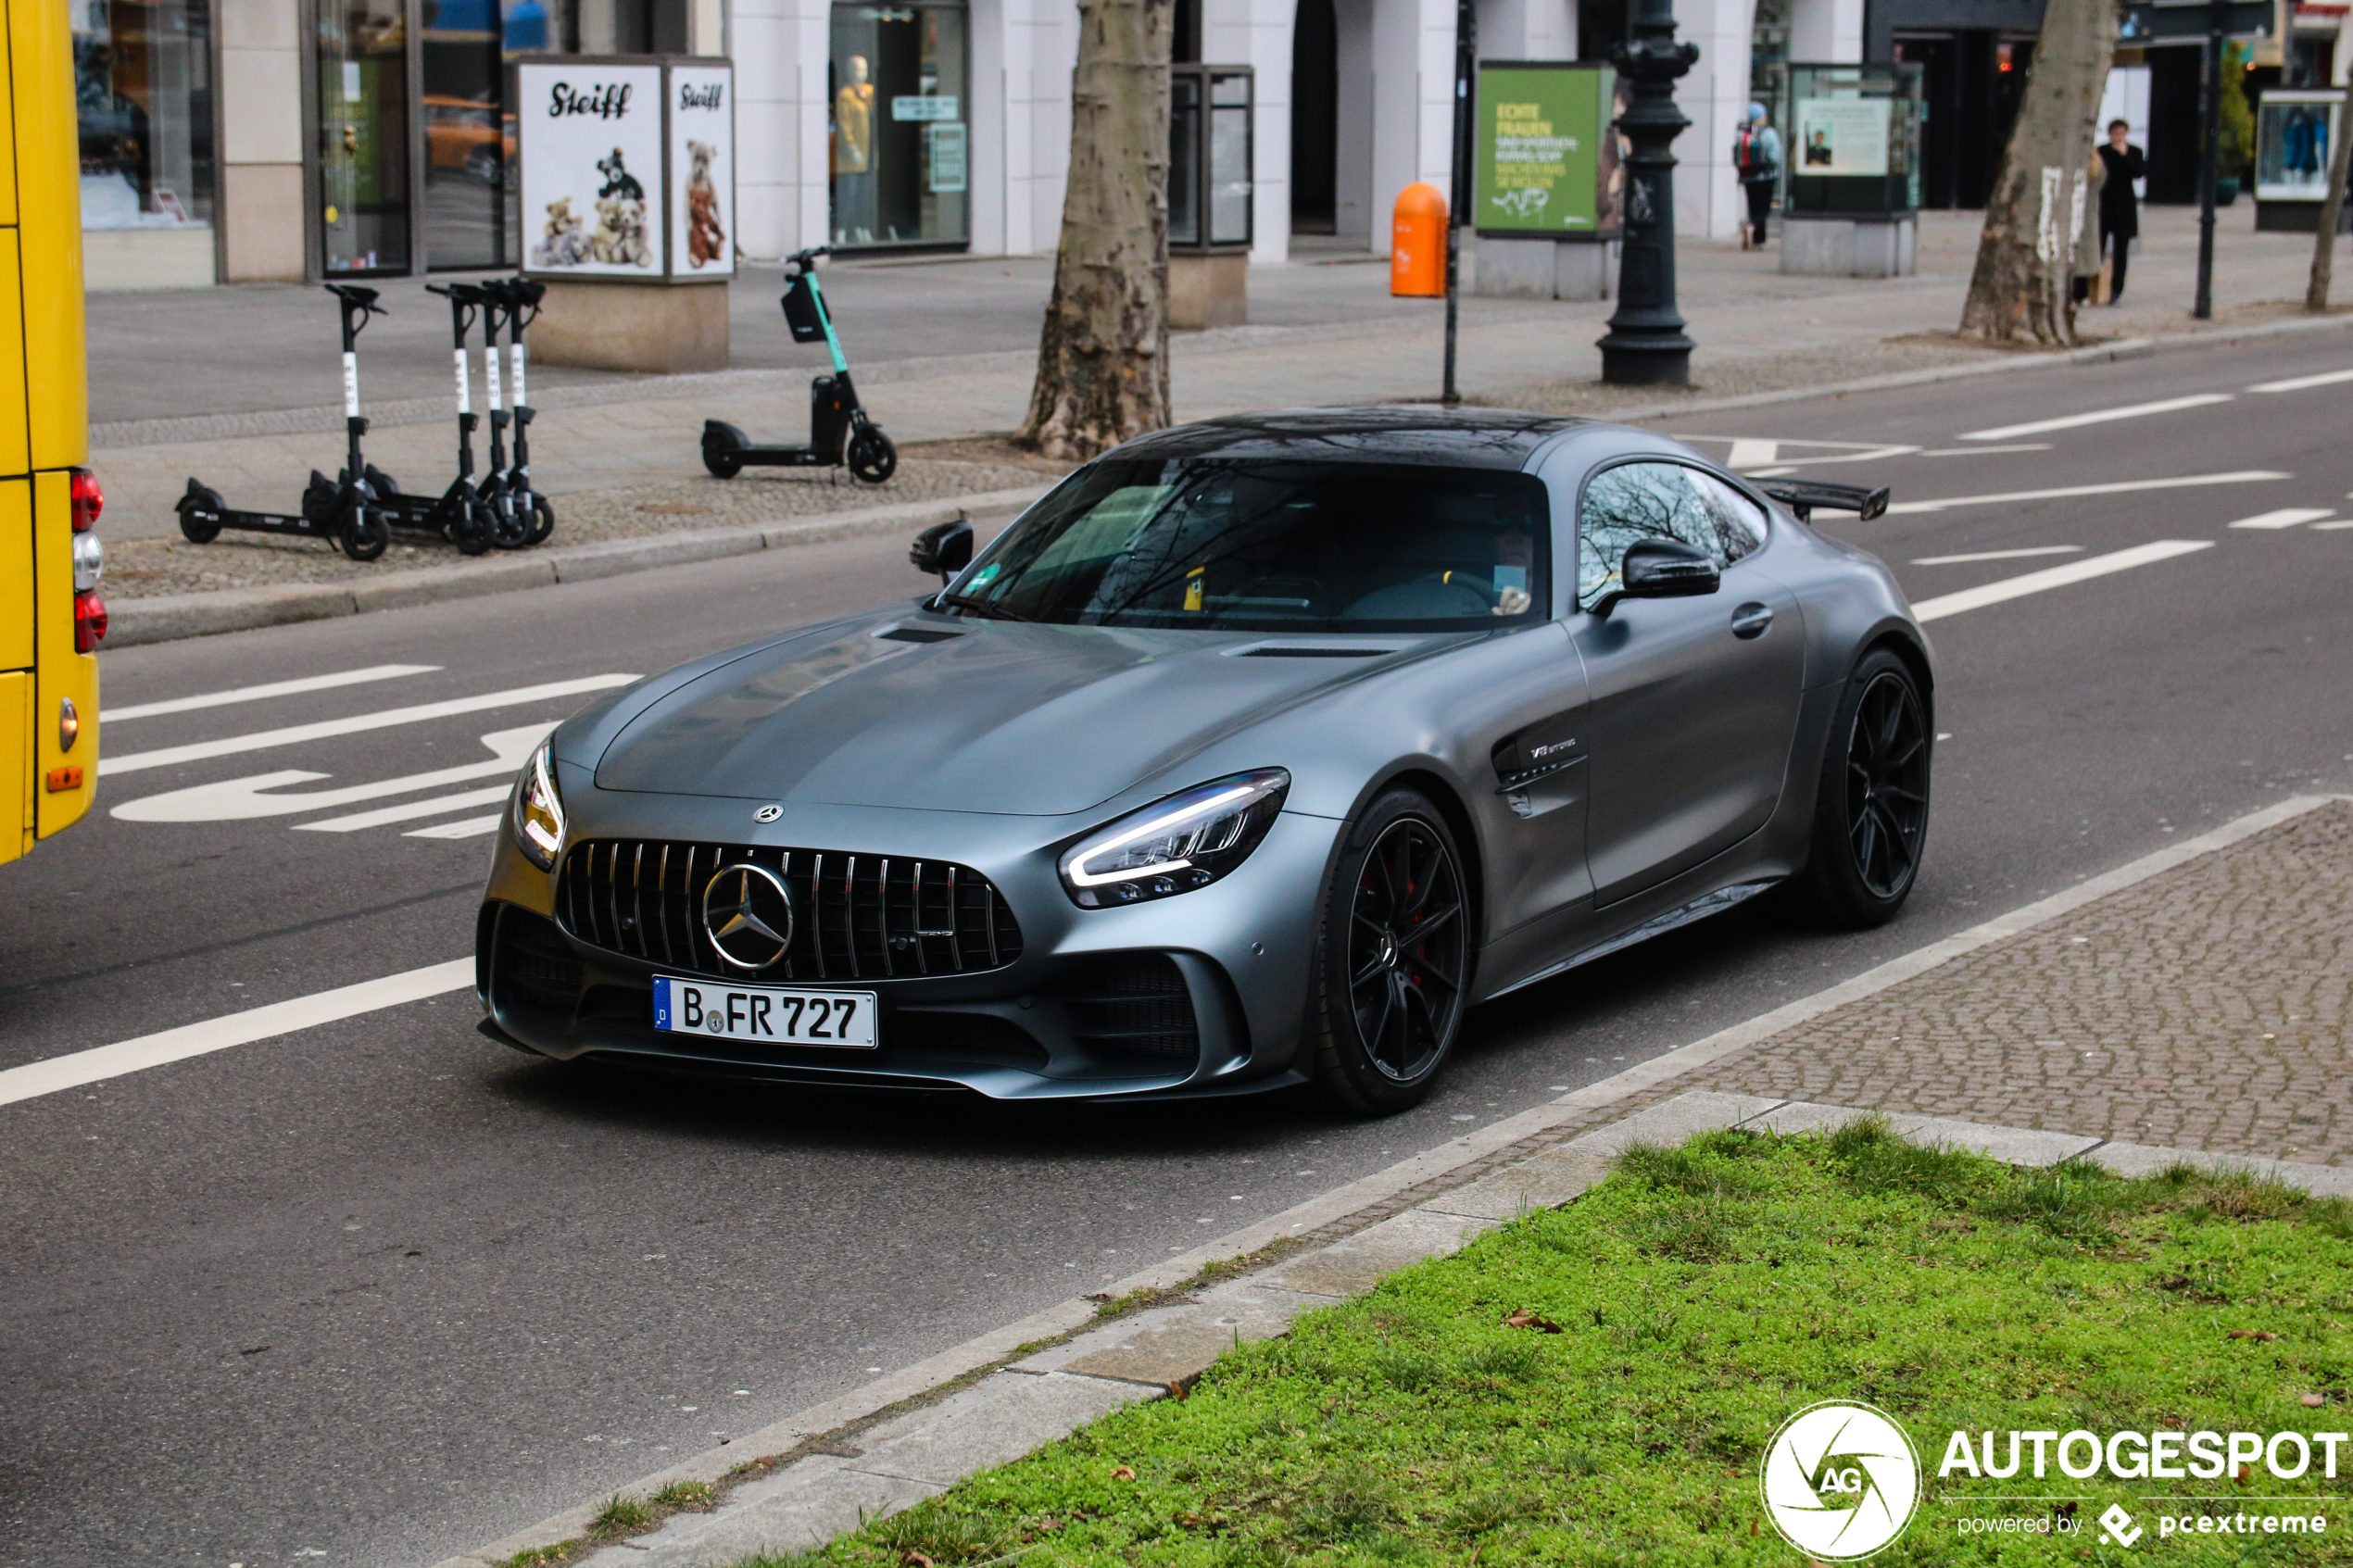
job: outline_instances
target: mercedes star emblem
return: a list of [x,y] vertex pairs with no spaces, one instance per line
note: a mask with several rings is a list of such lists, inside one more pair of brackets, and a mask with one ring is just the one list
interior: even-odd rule
[[767,804],[757,809],[754,813],[754,822],[761,823],[769,823],[776,821],[781,817],[784,808],[778,804]]
[[763,868],[748,862],[723,867],[709,882],[702,897],[702,917],[706,934],[721,959],[731,966],[747,971],[765,970],[783,959],[790,944],[795,921],[791,897],[782,880]]

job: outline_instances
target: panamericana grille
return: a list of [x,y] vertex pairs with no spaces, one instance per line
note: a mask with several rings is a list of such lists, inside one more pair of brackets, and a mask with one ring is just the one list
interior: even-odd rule
[[704,930],[699,900],[711,877],[724,867],[750,862],[778,875],[790,893],[796,916],[785,960],[760,973],[762,979],[844,981],[977,972],[1010,965],[1021,953],[1020,931],[1002,895],[980,873],[950,862],[833,851],[649,840],[587,840],[568,851],[557,893],[557,914],[565,930],[580,941],[632,958],[724,977],[743,975],[718,959]]

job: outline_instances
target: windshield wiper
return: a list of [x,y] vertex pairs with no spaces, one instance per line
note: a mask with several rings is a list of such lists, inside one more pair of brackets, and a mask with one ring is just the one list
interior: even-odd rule
[[985,618],[997,619],[1026,623],[1032,623],[1031,618],[993,603],[965,596],[944,592],[935,596],[933,603],[937,605],[951,606],[971,610]]

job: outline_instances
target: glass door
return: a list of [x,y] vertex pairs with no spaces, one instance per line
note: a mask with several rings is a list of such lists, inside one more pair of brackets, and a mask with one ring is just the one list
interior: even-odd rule
[[408,34],[400,0],[321,0],[317,50],[320,186],[315,208],[323,270],[329,275],[409,270],[411,233]]
[[828,94],[834,245],[840,247],[953,245],[968,241],[969,158],[965,11],[959,6],[836,5],[832,12]]
[[[497,0],[422,0],[422,78],[421,102],[424,124],[426,260],[433,270],[499,268],[507,264],[502,201],[510,138],[502,112],[502,62],[500,9]],[[527,48],[545,44],[546,10],[530,0],[509,8],[508,26],[538,39]]]

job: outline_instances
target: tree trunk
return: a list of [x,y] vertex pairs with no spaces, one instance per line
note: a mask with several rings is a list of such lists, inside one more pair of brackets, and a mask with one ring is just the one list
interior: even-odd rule
[[2073,225],[2088,184],[2087,161],[2119,25],[2117,0],[2049,0],[2020,107],[1987,211],[1960,333],[1990,343],[2070,347],[2076,341],[2072,291]]
[[1173,0],[1079,0],[1080,37],[1074,77],[1071,157],[1055,278],[1042,329],[1038,366],[1029,414],[1015,442],[1049,457],[1076,461],[1168,422],[1170,406],[1167,310],[1168,176]]
[[2306,304],[2307,312],[2325,313],[2332,282],[2334,251],[2340,229],[2348,180],[2348,155],[2353,153],[2353,134],[2340,134],[2332,151],[2328,188],[2321,211]]

